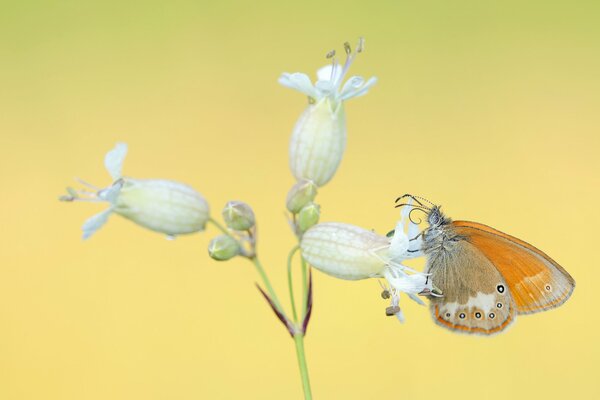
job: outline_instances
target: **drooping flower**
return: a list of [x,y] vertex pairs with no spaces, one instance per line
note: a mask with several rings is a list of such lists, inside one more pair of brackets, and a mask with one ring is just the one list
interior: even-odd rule
[[328,58],[332,58],[332,64],[317,70],[317,82],[313,85],[309,77],[303,73],[283,73],[278,82],[285,86],[299,91],[309,97],[309,105],[297,121],[293,131],[289,149],[291,171],[297,180],[306,179],[312,181],[319,187],[325,185],[334,175],[341,161],[346,143],[346,125],[344,107],[344,101],[354,97],[363,96],[378,80],[374,77],[367,80],[359,76],[353,76],[343,83],[349,69],[356,56],[364,50],[364,41],[361,39],[354,53],[348,43],[344,45],[347,58],[343,66],[337,63],[334,52],[328,53]]
[[387,311],[389,315],[396,315],[401,322],[404,318],[399,305],[399,295],[403,292],[418,303],[423,304],[417,295],[422,294],[436,295],[440,294],[426,274],[416,271],[401,263],[405,260],[422,255],[418,239],[411,240],[405,232],[405,218],[401,218],[393,232],[393,236],[387,237],[357,226],[341,223],[321,223],[312,227],[303,236],[300,244],[302,255],[309,264],[325,273],[338,278],[349,280],[357,280],[371,278],[382,278],[388,283],[382,285],[387,298],[391,298],[391,305]]
[[175,181],[154,179],[135,179],[122,176],[122,167],[127,151],[127,145],[123,143],[118,143],[115,148],[108,152],[105,157],[104,164],[113,180],[113,184],[107,188],[101,189],[82,181],[80,181],[94,191],[67,189],[69,194],[60,198],[64,201],[80,201],[105,202],[109,203],[109,208],[85,221],[83,228],[83,238],[87,239],[106,223],[111,214],[116,213],[146,228],[165,234],[169,237],[203,231],[209,218],[209,205],[202,195],[189,186]]

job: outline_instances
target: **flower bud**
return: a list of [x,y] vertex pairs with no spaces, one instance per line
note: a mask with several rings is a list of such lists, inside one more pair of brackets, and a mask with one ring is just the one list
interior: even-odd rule
[[316,196],[317,192],[317,187],[312,181],[306,180],[300,180],[291,188],[287,196],[286,205],[288,210],[293,213],[296,214],[305,206],[314,200]]
[[318,223],[320,215],[320,206],[314,203],[310,203],[302,208],[299,213],[297,221],[298,229],[302,232],[306,232],[310,228]]
[[339,278],[351,280],[365,279],[382,273],[385,267],[385,262],[378,258],[374,252],[375,249],[387,246],[389,242],[387,238],[360,227],[342,223],[322,223],[314,226],[304,233],[300,244],[302,255],[309,264],[325,273]]
[[[181,183],[165,180],[142,180],[126,178],[115,185],[122,184],[119,191],[112,194],[114,207],[113,211],[146,228],[172,236],[200,231],[204,230],[209,217],[209,207],[207,202],[200,194],[190,187]],[[103,192],[99,192],[99,197],[103,198]]]
[[244,231],[253,227],[255,223],[255,217],[253,211],[249,205],[240,201],[230,201],[225,206],[222,213],[223,218],[227,226],[232,229],[238,231]]
[[216,260],[221,261],[225,261],[230,259],[236,256],[240,253],[240,245],[235,239],[230,236],[226,235],[221,235],[214,238],[210,243],[208,247],[208,252],[210,257]]

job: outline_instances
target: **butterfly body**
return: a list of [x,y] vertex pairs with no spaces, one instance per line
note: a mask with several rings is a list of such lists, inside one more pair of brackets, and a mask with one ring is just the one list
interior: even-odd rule
[[438,206],[429,207],[421,206],[427,213],[429,227],[422,232],[423,240],[421,248],[427,258],[426,270],[435,285],[443,293],[442,297],[430,296],[430,310],[435,323],[452,331],[473,334],[491,335],[501,332],[514,322],[517,315],[539,312],[559,306],[569,298],[575,288],[575,281],[563,268],[543,252],[523,241],[479,223],[463,221],[453,221],[442,213]]

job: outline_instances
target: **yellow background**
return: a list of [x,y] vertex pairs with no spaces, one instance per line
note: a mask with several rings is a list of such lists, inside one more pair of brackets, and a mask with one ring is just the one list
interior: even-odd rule
[[260,225],[260,252],[281,296],[285,297],[285,255],[294,242],[284,219],[284,197],[293,181],[287,165],[287,145],[292,127],[307,99],[276,83],[281,71],[315,72],[327,51],[364,34],[368,44],[352,71],[381,79],[368,96],[347,102],[349,144],[339,172],[318,196],[324,220],[349,222],[385,233],[399,216],[392,207],[395,196],[409,191],[440,203],[452,217],[483,222],[529,241],[550,254],[574,276],[578,285],[572,299],[556,311],[520,318],[508,332],[490,339],[452,334],[432,324],[427,310],[403,298],[406,325],[386,317],[376,281],[346,282],[315,273],[315,309],[305,346],[316,399],[361,399],[370,398],[551,399],[600,397],[597,294],[600,275],[598,244],[600,85],[600,7],[598,1],[317,1],[287,2],[177,1],[24,1],[0,2],[0,399],[300,399],[301,389],[292,341],[255,290],[256,273],[245,259],[221,264],[208,259],[206,247],[215,230],[170,241],[116,216],[88,242],[80,241],[80,224],[104,205],[58,203],[57,197],[76,175],[99,185],[111,184],[101,160],[117,140],[130,144],[124,172],[129,176],[170,178],[191,184],[209,199],[215,217],[228,199],[242,199],[253,205]]

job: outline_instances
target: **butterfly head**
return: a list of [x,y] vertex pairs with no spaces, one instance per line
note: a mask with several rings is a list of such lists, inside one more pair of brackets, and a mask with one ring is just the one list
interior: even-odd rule
[[415,220],[413,217],[413,212],[419,211],[425,214],[430,228],[439,228],[449,223],[450,219],[443,214],[441,210],[441,206],[434,204],[425,198],[408,194],[401,196],[396,199],[396,208],[405,207],[410,207],[410,211],[408,212],[408,216],[411,222],[415,224],[419,224],[423,221],[421,219]]
[[440,206],[433,206],[428,212],[427,217],[427,221],[431,228],[432,227],[439,227],[448,223],[448,220],[442,212]]

